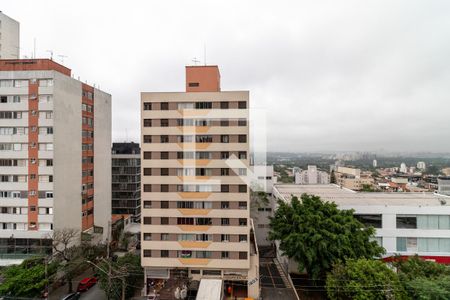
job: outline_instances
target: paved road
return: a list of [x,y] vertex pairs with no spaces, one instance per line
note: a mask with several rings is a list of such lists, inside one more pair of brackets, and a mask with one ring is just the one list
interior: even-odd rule
[[100,287],[98,283],[92,287],[92,288],[85,292],[81,294],[80,300],[106,300],[107,298],[105,293]]

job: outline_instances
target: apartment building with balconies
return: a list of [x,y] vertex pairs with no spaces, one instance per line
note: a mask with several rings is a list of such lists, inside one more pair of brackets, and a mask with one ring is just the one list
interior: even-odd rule
[[170,92],[162,93],[142,92],[141,98],[142,216],[141,226],[142,236],[142,264],[145,269],[147,292],[151,291],[156,280],[167,280],[180,271],[194,280],[205,278],[221,278],[226,286],[235,286],[235,294],[257,298],[259,293],[258,256],[252,221],[250,217],[249,189],[247,175],[249,164],[249,91],[220,91],[220,72],[217,66],[187,66],[186,71],[186,92]]
[[22,59],[18,60],[0,60],[0,250],[0,257],[6,259],[51,252],[51,237],[54,230],[74,229],[82,232],[95,234],[100,240],[106,238],[107,224],[111,217],[110,195],[111,191],[111,96],[71,77],[71,70],[51,60],[45,59]]

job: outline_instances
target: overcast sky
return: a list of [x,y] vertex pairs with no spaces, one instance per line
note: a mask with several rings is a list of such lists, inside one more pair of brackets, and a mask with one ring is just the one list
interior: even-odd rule
[[54,50],[54,60],[60,60],[59,55],[69,56],[63,62],[83,81],[98,85],[113,96],[113,141],[139,140],[139,104],[141,91],[184,91],[184,68],[195,56],[203,62],[204,44],[207,49],[207,63],[219,65],[222,77],[222,90],[250,90],[251,107],[256,109],[255,119],[260,129],[266,122],[268,150],[275,151],[367,150],[450,152],[450,1],[391,1],[316,1],[209,0],[119,1],[79,0],[75,1],[3,0],[0,10],[21,23],[21,54],[30,56],[33,50],[33,39],[37,38],[37,57],[49,57],[47,50]]

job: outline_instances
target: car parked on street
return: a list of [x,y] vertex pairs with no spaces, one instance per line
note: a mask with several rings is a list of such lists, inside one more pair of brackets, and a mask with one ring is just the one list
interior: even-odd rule
[[80,299],[80,293],[78,292],[74,293],[71,293],[67,295],[60,299],[63,300],[76,300]]
[[97,278],[93,277],[87,277],[83,279],[82,279],[79,284],[77,290],[77,292],[82,292],[86,291],[91,288],[91,287],[97,283]]

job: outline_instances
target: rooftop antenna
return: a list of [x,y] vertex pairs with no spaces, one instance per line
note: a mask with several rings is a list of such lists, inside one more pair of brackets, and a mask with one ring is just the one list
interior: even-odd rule
[[197,63],[200,63],[200,59],[199,61],[195,56],[192,60],[192,63],[193,61],[194,65],[197,65]]
[[50,53],[50,60],[53,60],[53,50],[49,50],[45,51]]
[[69,57],[65,55],[58,55],[59,58],[60,56],[61,64],[64,64],[64,58],[65,58]]

